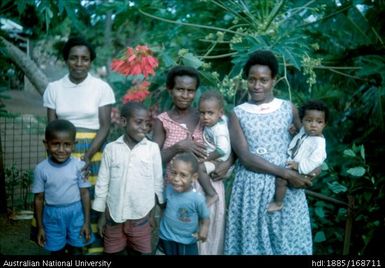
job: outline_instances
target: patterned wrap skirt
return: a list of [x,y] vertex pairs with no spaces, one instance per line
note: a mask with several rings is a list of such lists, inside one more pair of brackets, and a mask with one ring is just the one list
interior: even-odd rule
[[[80,159],[90,147],[94,138],[95,138],[97,131],[88,129],[77,128],[76,141],[77,141],[74,152],[73,151],[72,156]],[[95,238],[95,242],[88,246],[85,250],[84,254],[89,255],[103,254],[103,242],[101,238],[98,233],[97,228],[98,217],[99,213],[97,213],[91,209],[91,213],[90,217],[91,223],[91,229],[94,234]],[[91,172],[88,177],[89,181],[92,185],[90,189],[90,195],[91,203],[94,198],[95,186],[99,170],[102,157],[102,151],[105,145],[104,143],[99,150],[99,151],[95,153],[90,162],[89,170]]]
[[[72,152],[72,156],[80,159],[90,147],[92,142],[95,137],[97,132],[92,130],[82,129],[78,128],[76,136],[77,144],[75,145],[75,149],[73,153]],[[93,186],[92,189],[91,198],[93,201],[94,197],[94,186],[96,183],[97,176],[99,171],[102,155],[102,151],[104,147],[104,145],[103,144],[98,152],[95,153],[91,160],[90,166],[90,170],[91,172],[88,178],[88,179]]]

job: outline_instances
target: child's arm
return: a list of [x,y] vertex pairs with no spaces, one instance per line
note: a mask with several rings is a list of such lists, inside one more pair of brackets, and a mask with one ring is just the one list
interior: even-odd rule
[[103,232],[106,221],[105,214],[107,207],[106,203],[107,197],[109,190],[110,176],[111,178],[110,172],[111,160],[112,162],[111,155],[111,148],[108,143],[103,152],[101,163],[95,187],[95,198],[92,204],[92,209],[100,213],[97,224],[99,236],[103,237]]
[[89,189],[87,188],[80,188],[82,204],[83,206],[84,218],[84,222],[80,232],[80,236],[84,234],[86,241],[89,241],[90,239],[90,209],[91,205],[90,202]]
[[152,162],[153,160],[152,168],[152,172],[154,180],[155,201],[155,204],[161,205],[165,202],[164,199],[164,187],[165,189],[163,174],[162,160],[161,153],[159,148],[160,147],[155,144],[152,148]]
[[157,212],[156,205],[158,204],[161,208],[161,210],[165,202],[164,197],[164,187],[165,189],[164,182],[163,173],[162,160],[160,150],[158,145],[154,143],[152,155],[153,165],[152,164],[153,169],[152,171],[154,180],[155,202],[153,209],[150,212],[150,219],[149,217],[151,227],[155,229],[157,227],[158,221],[156,220]]
[[210,174],[213,181],[217,181],[222,180],[236,160],[236,155],[232,152],[231,151],[229,158],[225,161],[217,161],[215,165],[215,170]]
[[98,232],[101,238],[102,237],[103,239],[103,233],[104,227],[106,223],[105,212],[101,212],[103,213],[100,213],[100,215],[98,219],[97,228],[98,226]]
[[217,159],[223,156],[224,154],[224,152],[219,150],[216,150],[210,153],[209,154],[206,159],[202,159],[205,161],[212,161]]
[[45,232],[43,226],[42,220],[43,216],[42,217],[43,212],[44,202],[44,193],[36,193],[34,197],[35,210],[35,214],[37,226],[38,233],[37,234],[37,241],[39,245],[43,247],[45,243]]
[[200,225],[199,228],[198,235],[197,239],[203,242],[205,242],[207,239],[208,232],[209,226],[210,221],[209,218],[204,218],[206,219],[201,219],[199,225]]
[[109,192],[109,187],[111,174],[110,174],[112,158],[112,154],[110,144],[108,144],[103,151],[102,158],[98,175],[97,180],[95,186],[95,197],[92,204],[92,209],[99,212],[105,212],[106,210],[107,196]]
[[202,195],[198,195],[196,202],[197,212],[198,217],[199,221],[199,227],[198,232],[193,234],[194,238],[195,236],[197,240],[199,240],[203,242],[207,240],[208,231],[210,222],[210,215],[205,199]]
[[154,206],[151,210],[148,215],[148,218],[150,226],[152,229],[156,229],[157,225],[156,219],[155,214],[156,216],[156,206]]

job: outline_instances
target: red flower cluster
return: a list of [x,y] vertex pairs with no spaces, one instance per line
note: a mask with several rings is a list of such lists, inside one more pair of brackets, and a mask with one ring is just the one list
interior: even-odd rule
[[147,81],[143,81],[139,84],[135,85],[129,89],[127,91],[125,95],[123,96],[122,101],[124,104],[131,101],[136,102],[140,102],[144,100],[150,93],[148,90],[148,88],[150,85],[151,84]]
[[147,46],[143,45],[139,45],[134,48],[128,47],[126,53],[122,59],[116,59],[112,60],[111,67],[112,70],[117,72],[126,76],[129,75],[136,75],[143,74],[145,78],[151,75],[155,74],[154,70],[158,65],[158,60],[152,56],[152,52]]

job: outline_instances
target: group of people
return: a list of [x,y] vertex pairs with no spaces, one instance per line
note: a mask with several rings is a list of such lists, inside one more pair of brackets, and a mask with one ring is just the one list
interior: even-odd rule
[[[43,97],[48,117],[44,143],[48,157],[36,166],[32,191],[35,195],[35,212],[38,244],[55,254],[85,254],[84,248],[91,249],[97,237],[102,237],[103,253],[138,255],[155,253],[152,244],[155,227],[159,224],[157,248],[166,255],[312,255],[312,236],[309,215],[304,188],[311,185],[311,178],[320,173],[320,166],[326,158],[325,140],[322,133],[328,119],[328,108],[321,101],[309,101],[298,111],[291,102],[274,97],[273,90],[278,72],[278,61],[271,51],[257,51],[250,56],[243,69],[243,76],[247,80],[249,101],[235,107],[228,118],[224,113],[224,101],[219,91],[212,90],[202,93],[197,107],[192,107],[200,82],[199,72],[190,66],[175,66],[167,73],[166,86],[173,103],[173,109],[160,113],[152,123],[148,109],[141,103],[131,102],[121,106],[121,124],[124,134],[116,140],[103,146],[109,132],[111,107],[116,101],[110,85],[89,74],[91,64],[96,55],[91,45],[81,38],[70,38],[64,47],[62,54],[70,72],[65,77],[48,85]],[[229,177],[230,172],[234,176],[229,205],[226,211],[223,179]],[[160,222],[156,216],[156,207],[160,207]],[[299,133],[292,139],[294,132]]]

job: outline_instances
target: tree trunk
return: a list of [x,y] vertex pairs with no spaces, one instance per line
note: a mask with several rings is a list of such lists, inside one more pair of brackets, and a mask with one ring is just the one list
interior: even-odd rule
[[48,84],[48,78],[36,64],[27,54],[22,51],[17,47],[2,37],[0,37],[0,43],[2,43],[5,50],[8,55],[15,64],[21,69],[42,96]]

